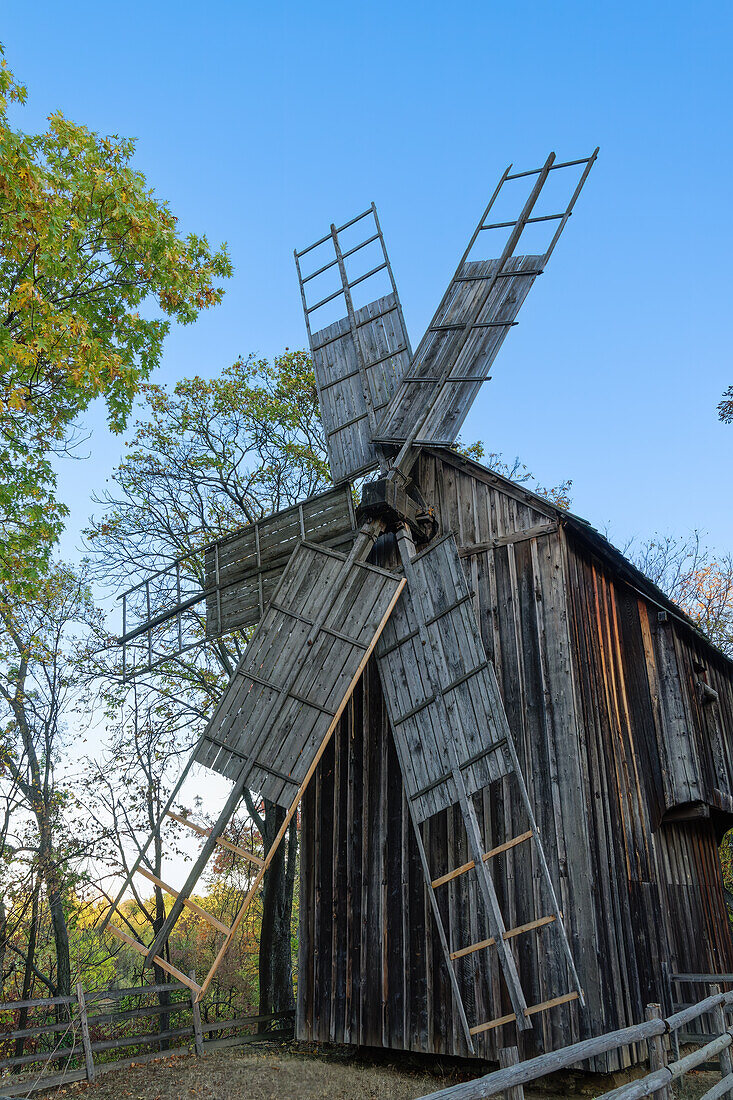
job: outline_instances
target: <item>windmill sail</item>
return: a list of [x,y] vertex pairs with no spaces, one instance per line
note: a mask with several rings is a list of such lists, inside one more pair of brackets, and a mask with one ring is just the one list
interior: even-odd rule
[[[378,665],[429,897],[456,1004],[470,1050],[473,1036],[515,1020],[520,1031],[531,1027],[530,1016],[553,1005],[583,998],[562,918],[491,663],[486,658],[454,538],[450,534],[416,555],[409,535],[403,530],[397,536],[407,584],[377,649]],[[495,856],[532,840],[544,883],[549,911],[518,927],[507,928],[488,864]],[[510,942],[518,936],[552,925],[559,937],[573,989],[538,1005],[527,1004]],[[483,949],[496,951],[513,1012],[469,1025],[455,969],[457,962]],[[513,775],[526,811],[529,829],[496,849],[486,852],[471,794],[488,786],[492,780]],[[476,877],[487,935],[474,943],[450,945],[435,892],[467,872]],[[436,877],[429,866],[420,824],[451,804],[459,805],[471,860]]]
[[[419,428],[427,409],[431,409],[430,422],[421,429],[414,442],[447,446],[454,442],[482,383],[488,379],[491,366],[536,278],[541,270],[543,256],[511,257],[505,264],[501,276],[497,278],[499,260],[470,261],[462,264],[429,327],[428,335],[400,384],[393,400],[376,430],[375,439],[383,443],[400,444]],[[461,338],[468,329],[470,336],[464,343]]]
[[270,800],[288,806],[308,770],[317,749],[356,677],[404,582],[394,573],[305,542],[299,545],[208,726],[195,760],[235,781],[247,769],[247,786]]
[[[468,794],[481,789],[513,770],[506,751],[507,735],[500,718],[483,644],[479,635],[453,536],[449,534],[412,558],[410,580],[384,630],[377,647],[378,665],[393,733],[399,752],[404,784],[418,822],[459,801],[454,774],[450,766],[447,739],[452,741]],[[439,682],[427,670],[420,626],[423,621],[430,648],[440,645],[441,658],[436,669]],[[446,727],[444,711],[450,714],[450,727]]]
[[[370,209],[340,227],[332,226],[331,233],[295,255],[332,476],[336,484],[356,478],[376,466],[380,458],[372,440],[376,426],[411,358],[411,349],[392,271],[375,208],[373,203]],[[353,292],[356,287],[375,279],[381,272],[388,281],[391,291],[360,307],[355,306]],[[312,331],[313,316],[331,302],[343,297],[346,315],[317,331]],[[364,273],[350,277],[345,263],[372,245],[378,246],[377,263]],[[301,260],[327,244],[336,256],[309,273],[303,275]],[[338,269],[339,288],[314,301],[310,282],[331,274]],[[364,239],[354,247],[342,249],[339,235],[364,221]]]
[[230,632],[255,625],[259,621],[294,549],[302,539],[340,550],[349,550],[357,531],[352,494],[347,485],[321,493],[246,526],[239,531],[180,557],[121,594],[123,630],[121,641],[124,682],[145,673],[187,651]]
[[[557,164],[552,153],[541,170],[512,175],[506,170],[483,214],[443,298],[401,382],[373,435],[375,442],[385,444],[419,443],[452,445],[488,372],[534,281],[544,269],[567,222],[597,154],[597,149],[590,158]],[[579,180],[564,211],[532,218],[532,213],[551,171],[583,165]],[[515,221],[489,224],[486,218],[507,180],[537,177],[522,210]],[[559,222],[546,251],[541,255],[518,256],[515,251],[527,226],[535,222]],[[498,259],[477,260],[469,258],[482,231],[509,229],[507,241]]]

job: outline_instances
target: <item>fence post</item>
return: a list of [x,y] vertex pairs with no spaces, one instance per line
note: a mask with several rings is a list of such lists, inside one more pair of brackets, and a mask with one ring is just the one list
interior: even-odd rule
[[[204,1055],[203,1035],[200,1006],[196,999],[196,993],[192,989],[190,995],[191,999],[195,1049],[196,1056]],[[195,982],[196,980],[196,974],[195,970],[191,970],[188,976]]]
[[[726,1021],[724,1005],[720,1004],[712,1012],[715,1032],[719,1035],[727,1033],[729,1029]],[[733,1070],[733,1060],[731,1057],[731,1048],[729,1047],[720,1052],[719,1060],[721,1077],[722,1079],[729,1075]],[[721,992],[721,987],[717,985],[712,988],[712,992]],[[722,1095],[726,1098],[731,1097],[731,1092],[728,1091]]]
[[[499,1064],[502,1069],[518,1064],[520,1062],[518,1048],[515,1046],[499,1049]],[[506,1089],[503,1094],[504,1100],[525,1100],[524,1088],[521,1084]]]
[[88,1020],[85,999],[81,981],[76,982],[76,992],[78,1003],[81,1035],[83,1048],[87,1080],[91,1082],[95,1077],[95,1071],[92,1048],[89,1035]]
[[[650,1073],[666,1067],[668,1061],[665,1046],[664,1035],[651,1037],[647,1040],[648,1048]],[[661,1004],[647,1004],[645,1011],[645,1020],[663,1019]],[[667,1085],[653,1093],[654,1100],[672,1100],[671,1092]]]

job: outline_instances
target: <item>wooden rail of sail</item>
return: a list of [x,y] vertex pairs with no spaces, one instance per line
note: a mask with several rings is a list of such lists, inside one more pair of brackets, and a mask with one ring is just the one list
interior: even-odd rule
[[[556,916],[552,914],[506,930],[503,935],[503,939],[506,940],[516,937],[523,933],[548,925],[556,920]],[[482,949],[494,945],[496,941],[493,936],[461,949],[459,949],[450,953],[450,959],[455,960]]]
[[[580,991],[573,992],[556,997],[526,1008],[525,1015],[530,1016],[560,1005],[580,998]],[[474,1035],[514,1022],[516,1018],[514,1013],[512,1013],[486,1022],[471,1028],[471,1034]]]
[[[160,956],[155,956],[155,963],[178,980],[180,982],[185,985],[198,995],[201,993],[201,987],[188,976]],[[142,955],[146,957],[148,952],[146,946],[113,925],[109,924],[108,929],[119,939]]]
[[[502,853],[527,840],[533,836],[533,831],[529,830],[490,850],[483,855],[483,860],[487,861]],[[443,884],[467,872],[475,867],[475,862],[472,860],[465,864],[433,880],[431,884],[433,888]]]
[[[228,936],[230,928],[189,897],[183,899],[183,904],[194,913],[206,921],[215,928]],[[143,868],[139,868],[138,873],[169,894],[174,897],[179,897],[179,892],[156,876]]]
[[[217,844],[247,859],[261,868],[264,864],[264,860],[247,850],[223,838],[219,837],[216,841]],[[185,825],[200,835],[206,837],[210,836],[211,830],[200,826],[182,816],[171,811],[167,811],[166,816],[181,824]]]
[[230,931],[220,949],[195,1000],[200,1001],[204,995],[230,944],[253,898],[256,894],[267,870],[288,830],[291,821],[296,812],[304,793],[311,779],[353,692],[355,687],[363,672],[389,617],[407,582],[404,577],[396,587],[394,594],[376,630],[369,646],[363,655],[351,681],[305,776],[266,855],[265,859],[254,880],[232,924]]

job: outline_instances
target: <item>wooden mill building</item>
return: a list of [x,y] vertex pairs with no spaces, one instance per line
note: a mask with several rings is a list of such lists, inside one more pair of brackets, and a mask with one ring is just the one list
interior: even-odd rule
[[[671,973],[733,971],[733,949],[716,845],[733,822],[733,664],[701,636],[684,614],[588,524],[455,452],[423,450],[415,478],[427,501],[435,505],[442,530],[455,533],[488,656],[494,663],[587,1001],[584,1009],[575,1001],[543,1014],[518,1040],[523,1057],[639,1021],[652,1000],[669,1009]],[[370,661],[303,803],[297,1034],[304,1039],[458,1055],[467,1054],[429,907],[376,668]],[[518,926],[543,910],[541,875],[516,848],[493,861],[492,870],[506,919]],[[546,928],[512,941],[527,998],[538,1003],[563,984],[563,964],[549,948]],[[482,1020],[507,1012],[494,956],[488,949],[462,959],[461,993]],[[520,809],[502,779],[476,797],[487,844],[498,845],[521,832]],[[477,900],[469,874],[446,884],[440,901],[452,945],[476,940]],[[427,844],[431,866],[450,869],[466,862],[465,833],[452,808],[428,823]],[[518,1042],[514,1024],[477,1036],[477,1054],[494,1060],[500,1047]]]

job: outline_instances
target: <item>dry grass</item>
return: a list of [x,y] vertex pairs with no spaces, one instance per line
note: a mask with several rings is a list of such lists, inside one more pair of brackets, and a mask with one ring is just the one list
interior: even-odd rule
[[[82,1082],[45,1093],[46,1100],[84,1096],[84,1100],[412,1100],[481,1074],[477,1064],[372,1052],[359,1053],[350,1048],[317,1046],[293,1042],[288,1044],[257,1043],[213,1052],[200,1059],[192,1055],[165,1059],[110,1072],[91,1085]],[[543,1091],[525,1090],[526,1100],[588,1100],[630,1079],[625,1075],[598,1076],[570,1072],[548,1080]],[[675,1100],[696,1100],[719,1079],[719,1074],[695,1073],[675,1088]]]
[[92,1085],[83,1084],[68,1086],[59,1092],[67,1096],[84,1096],[85,1100],[205,1100],[341,1100],[410,1100],[473,1076],[469,1070],[444,1067],[434,1061],[428,1069],[415,1058],[381,1062],[338,1049],[326,1049],[294,1043],[275,1046],[269,1043],[216,1051],[202,1058],[183,1056],[109,1072]]

